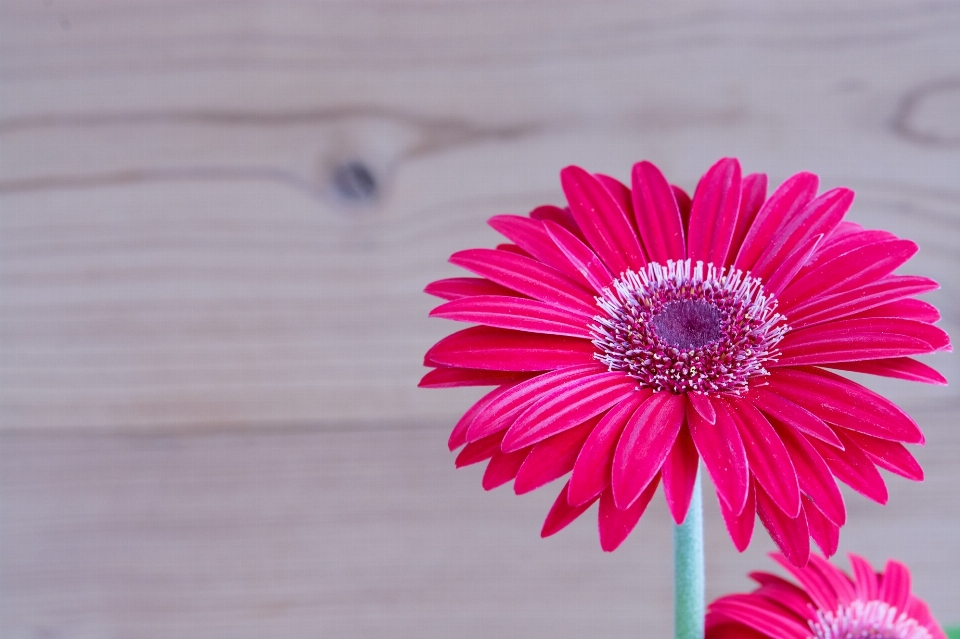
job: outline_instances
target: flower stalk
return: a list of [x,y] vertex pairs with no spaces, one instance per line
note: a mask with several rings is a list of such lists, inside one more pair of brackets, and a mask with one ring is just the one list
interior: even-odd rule
[[675,639],[704,639],[705,602],[704,597],[705,584],[701,474],[698,468],[692,497],[688,511],[683,523],[674,526],[674,533]]

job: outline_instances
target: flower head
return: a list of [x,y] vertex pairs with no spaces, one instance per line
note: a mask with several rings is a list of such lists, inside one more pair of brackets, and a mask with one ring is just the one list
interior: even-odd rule
[[825,560],[813,554],[806,568],[796,568],[781,555],[773,555],[800,583],[799,587],[775,575],[760,572],[750,575],[761,586],[751,594],[726,595],[709,605],[706,620],[706,639],[947,639],[923,601],[912,595],[910,573],[906,566],[896,561],[889,561],[884,572],[878,574],[864,558],[850,554],[853,578]]
[[877,466],[919,481],[921,468],[902,444],[924,442],[918,426],[893,403],[828,368],[944,385],[941,375],[910,356],[949,349],[949,337],[933,324],[940,318],[934,307],[913,297],[938,287],[931,279],[892,274],[918,250],[914,243],[843,220],[854,194],[843,187],[817,195],[818,178],[806,172],[793,176],[767,197],[765,175],[742,176],[736,159],[722,159],[701,180],[692,200],[646,161],[633,166],[632,189],[611,178],[568,166],[560,175],[569,208],[542,206],[525,216],[496,216],[489,223],[511,241],[494,249],[471,249],[454,254],[450,261],[478,275],[432,282],[425,291],[446,300],[431,316],[478,324],[441,340],[426,354],[423,387],[494,385],[457,423],[448,442],[460,466],[489,460],[482,484],[487,490],[513,480],[518,495],[571,473],[544,525],[543,536],[555,533],[598,501],[601,546],[614,550],[632,530],[660,482],[674,520],[685,519],[700,459],[712,477],[728,529],[739,550],[748,545],[757,515],[788,558],[799,566],[808,562],[811,535],[827,556],[835,553],[846,510],[834,476],[879,503],[888,496]]

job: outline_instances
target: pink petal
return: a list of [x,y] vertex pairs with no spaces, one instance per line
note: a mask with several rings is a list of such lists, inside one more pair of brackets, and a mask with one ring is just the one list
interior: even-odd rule
[[739,552],[744,552],[749,545],[754,528],[756,516],[756,502],[755,489],[751,481],[746,502],[740,513],[734,513],[718,495],[720,510],[729,534],[735,546]]
[[[761,633],[763,637],[768,637],[772,639],[808,639],[810,634],[809,628],[786,616],[780,608],[762,599],[749,595],[735,594],[725,596],[709,605],[711,613],[723,615],[723,618],[741,623]],[[731,635],[732,639],[743,635]]]
[[603,492],[600,501],[598,523],[601,548],[607,552],[612,552],[623,542],[636,525],[653,496],[659,483],[660,479],[659,473],[649,484],[639,497],[633,502],[629,508],[622,510],[617,508],[613,495],[613,491],[609,489]]
[[564,228],[547,220],[544,225],[548,234],[565,256],[573,268],[577,270],[596,292],[600,293],[615,279],[601,259],[586,245]]
[[777,188],[761,208],[748,232],[734,264],[736,268],[745,271],[751,271],[759,258],[774,240],[781,225],[786,223],[797,216],[815,196],[819,181],[816,175],[809,173],[798,173],[790,178]]
[[567,498],[567,490],[569,484],[565,484],[548,514],[545,520],[540,536],[544,538],[557,533],[568,525],[586,511],[599,497],[599,495],[581,504],[574,506],[568,503]]
[[433,282],[425,287],[424,292],[439,298],[447,300],[453,300],[478,295],[495,295],[518,296],[517,292],[482,278],[461,277],[440,280]]
[[695,411],[688,414],[689,424],[692,437],[722,500],[731,511],[738,513],[742,511],[746,503],[749,484],[749,475],[745,448],[736,425],[721,404],[715,403],[717,419],[714,425],[699,417]]
[[747,455],[749,469],[766,492],[787,516],[794,518],[800,513],[800,493],[797,474],[787,450],[776,431],[759,410],[748,401],[732,399],[726,404],[734,421],[738,426]]
[[507,483],[515,478],[522,464],[530,451],[530,448],[507,453],[496,451],[493,455],[485,470],[482,481],[483,488],[488,491]]
[[896,317],[930,323],[937,323],[941,318],[939,311],[930,303],[917,299],[908,298],[873,307],[865,311],[848,316],[852,318],[883,317]]
[[[675,185],[671,185],[671,190],[678,207],[685,236],[688,234],[690,216],[692,205],[692,198],[681,188]],[[684,242],[684,254],[686,251],[686,246]]]
[[750,401],[764,412],[767,416],[795,429],[819,439],[842,450],[842,444],[833,429],[817,416],[793,402],[776,393],[768,391],[763,387],[753,387],[744,397]]
[[820,369],[810,367],[806,368],[775,369],[768,377],[770,391],[780,395],[808,410],[825,421],[842,427],[876,437],[910,443],[920,443],[924,441],[923,435],[916,423],[896,405],[878,394],[852,381]]
[[636,232],[633,220],[635,219],[632,198],[631,189],[615,178],[601,174],[593,174],[598,181],[614,199],[623,212],[634,233],[634,237],[639,237]]
[[756,219],[766,197],[767,187],[767,175],[758,173],[754,173],[744,177],[741,184],[741,191],[740,208],[737,218],[736,228],[732,237],[730,250],[725,264],[733,264],[750,228]]
[[751,270],[754,276],[766,280],[778,267],[781,262],[798,246],[804,245],[811,238],[817,235],[828,235],[834,230],[852,204],[854,197],[853,191],[843,188],[837,188],[822,194],[811,202],[793,219],[785,222],[777,231],[769,246],[764,251]]
[[665,460],[662,467],[662,472],[665,501],[677,526],[683,522],[687,513],[692,496],[700,459],[688,427],[682,427],[673,446]]
[[[810,599],[802,589],[787,581],[767,574],[760,587],[753,594],[764,598],[787,609],[799,619],[808,619],[811,615],[812,608]],[[759,573],[751,573],[751,578]]]
[[791,518],[778,508],[772,500],[758,484],[756,488],[757,498],[757,511],[761,521],[773,540],[793,566],[805,567],[809,559],[810,549],[809,532],[804,512],[802,508],[798,517]]
[[903,610],[909,601],[911,590],[911,576],[908,568],[901,563],[894,560],[888,560],[880,580],[878,595],[879,599],[888,603],[899,610]]
[[592,334],[585,324],[589,321],[581,312],[574,312],[541,301],[522,298],[501,296],[477,296],[450,301],[432,310],[429,316],[457,321],[476,323],[499,328],[544,334],[561,335],[591,339]]
[[885,304],[938,289],[939,285],[933,280],[916,276],[889,276],[883,279],[858,288],[822,297],[817,297],[792,309],[780,309],[787,312],[788,324],[794,330],[839,319],[866,311]]
[[814,502],[819,510],[838,526],[846,524],[846,516],[844,500],[829,468],[823,458],[805,436],[781,425],[777,430],[791,456],[798,478],[800,490]]
[[697,187],[692,203],[688,243],[688,255],[693,262],[701,261],[718,265],[723,264],[729,251],[736,226],[740,207],[741,189],[741,170],[738,160],[731,158],[724,158],[715,163],[703,177]]
[[503,437],[502,433],[496,433],[483,439],[468,443],[459,454],[455,461],[455,467],[460,468],[481,462],[491,458],[494,454],[500,451],[500,444]]
[[773,295],[779,295],[781,291],[791,283],[796,275],[811,259],[823,238],[822,233],[809,238],[784,257],[782,262],[778,264],[766,280],[765,287],[768,292]]
[[828,235],[823,244],[822,249],[812,263],[810,268],[816,268],[821,263],[835,258],[858,247],[885,241],[900,239],[893,234],[887,231],[871,229],[867,231],[860,225],[847,221],[842,221],[833,232]]
[[775,366],[802,366],[868,359],[879,359],[934,352],[949,347],[949,337],[939,328],[925,323],[895,318],[870,318],[866,319],[845,319],[789,332],[778,345],[782,354]]
[[612,470],[612,490],[618,507],[623,510],[629,508],[658,473],[677,436],[684,419],[685,402],[683,396],[661,391],[652,395],[634,414],[628,422],[622,434],[615,453]]
[[544,222],[549,221],[557,224],[561,226],[577,237],[580,241],[586,243],[587,240],[569,208],[562,208],[551,205],[546,205],[538,207],[531,211],[529,215],[531,219],[539,220]]
[[937,385],[947,385],[947,380],[939,372],[927,365],[908,357],[898,357],[882,359],[829,364],[830,368],[926,383]]
[[628,269],[641,270],[647,263],[634,231],[627,219],[626,214],[617,201],[599,181],[580,167],[570,166],[561,171],[561,183],[572,213],[589,244],[602,259],[612,273],[619,275]]
[[809,566],[799,566],[789,561],[787,557],[774,553],[769,556],[784,568],[798,581],[813,603],[813,607],[818,610],[835,611],[840,601],[835,590],[821,572]]
[[543,397],[568,384],[572,380],[582,380],[605,371],[605,368],[597,364],[568,367],[541,374],[505,389],[502,393],[490,399],[476,414],[467,432],[467,441],[473,441],[506,429],[531,405]]
[[[803,496],[803,506],[811,536],[826,557],[830,557],[836,554],[839,544],[840,528],[826,517],[809,498]],[[811,555],[811,561],[816,556]]]
[[692,408],[706,421],[711,424],[716,423],[716,413],[712,403],[705,394],[691,392],[686,395],[688,401]]
[[814,441],[811,442],[823,458],[834,475],[839,479],[861,494],[881,504],[885,504],[888,499],[888,492],[882,477],[873,463],[861,449],[841,431],[837,433],[845,444],[845,450],[841,452]]
[[610,485],[614,452],[627,421],[653,392],[647,388],[642,388],[628,397],[609,411],[587,438],[577,458],[570,481],[569,498],[571,504],[582,504],[596,497]]
[[657,167],[645,161],[634,165],[632,172],[633,199],[636,222],[645,249],[651,261],[665,264],[667,260],[683,260],[686,256],[686,249],[684,239],[683,224],[673,190]]
[[848,556],[851,564],[851,568],[855,577],[855,586],[859,597],[867,601],[877,599],[879,591],[879,582],[876,572],[867,560],[850,552]]
[[568,430],[535,445],[519,470],[514,485],[515,494],[524,494],[560,477],[571,471],[585,440],[598,424],[600,418],[594,418],[581,425]]
[[836,290],[848,290],[887,276],[916,253],[918,249],[917,244],[908,240],[893,239],[857,247],[830,260],[818,262],[818,266],[809,272],[794,280],[778,299],[782,308],[788,309],[795,303]]
[[597,308],[592,294],[579,284],[555,269],[533,259],[489,249],[471,249],[453,254],[449,261],[501,285],[538,300],[555,304],[579,313],[588,318],[596,314]]
[[503,450],[508,452],[532,445],[558,433],[578,425],[610,408],[637,390],[636,382],[621,372],[605,372],[586,378],[574,381],[556,388],[528,408],[508,430],[502,445]]
[[488,222],[493,228],[521,247],[535,258],[546,265],[551,267],[582,286],[589,287],[589,283],[571,264],[547,233],[543,221],[515,215],[502,215],[491,218]]
[[844,572],[823,558],[812,554],[811,559],[811,563],[807,570],[814,571],[826,582],[831,590],[835,593],[838,603],[842,605],[847,605],[853,602],[857,597],[856,589],[850,577]]
[[529,374],[500,371],[490,371],[478,369],[452,368],[441,367],[430,371],[424,375],[417,387],[422,388],[446,388],[470,386],[487,386],[524,381],[529,378]]
[[851,439],[870,459],[873,463],[893,473],[914,481],[923,481],[924,475],[922,468],[909,451],[901,443],[875,438],[852,431],[846,431],[845,435]]
[[439,365],[490,370],[522,371],[541,371],[594,362],[595,347],[590,341],[564,336],[546,335],[479,326],[465,329],[446,337],[428,351],[426,357]]
[[494,389],[486,394],[469,409],[464,414],[455,426],[448,441],[449,449],[452,451],[467,443],[467,434],[468,430],[475,420],[489,404],[504,393],[512,388],[516,384],[506,384]]

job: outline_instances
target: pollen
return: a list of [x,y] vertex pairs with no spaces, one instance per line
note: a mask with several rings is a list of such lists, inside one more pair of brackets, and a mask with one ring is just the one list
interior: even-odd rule
[[644,387],[676,393],[699,392],[714,395],[729,393],[738,395],[747,390],[751,379],[769,374],[764,366],[778,359],[777,344],[788,330],[784,316],[776,312],[777,301],[765,292],[760,280],[733,268],[684,261],[651,264],[639,272],[628,270],[596,299],[601,310],[590,327],[597,352],[594,356],[612,371],[623,371]]

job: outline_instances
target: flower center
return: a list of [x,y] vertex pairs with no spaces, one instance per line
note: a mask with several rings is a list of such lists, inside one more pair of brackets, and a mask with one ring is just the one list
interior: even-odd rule
[[905,613],[901,613],[894,607],[885,602],[876,600],[867,602],[856,600],[847,606],[841,605],[836,612],[828,612],[818,611],[816,621],[809,621],[813,634],[811,639],[931,639],[932,635],[927,629]]
[[611,370],[625,372],[644,386],[679,393],[691,391],[713,394],[728,393],[738,394],[746,390],[751,378],[767,374],[764,365],[780,356],[775,346],[787,331],[783,316],[775,312],[776,301],[764,291],[760,281],[734,268],[718,268],[686,260],[678,262],[668,261],[666,265],[651,263],[641,272],[626,271],[596,301],[605,314],[596,316],[591,327],[598,352],[595,356]]

